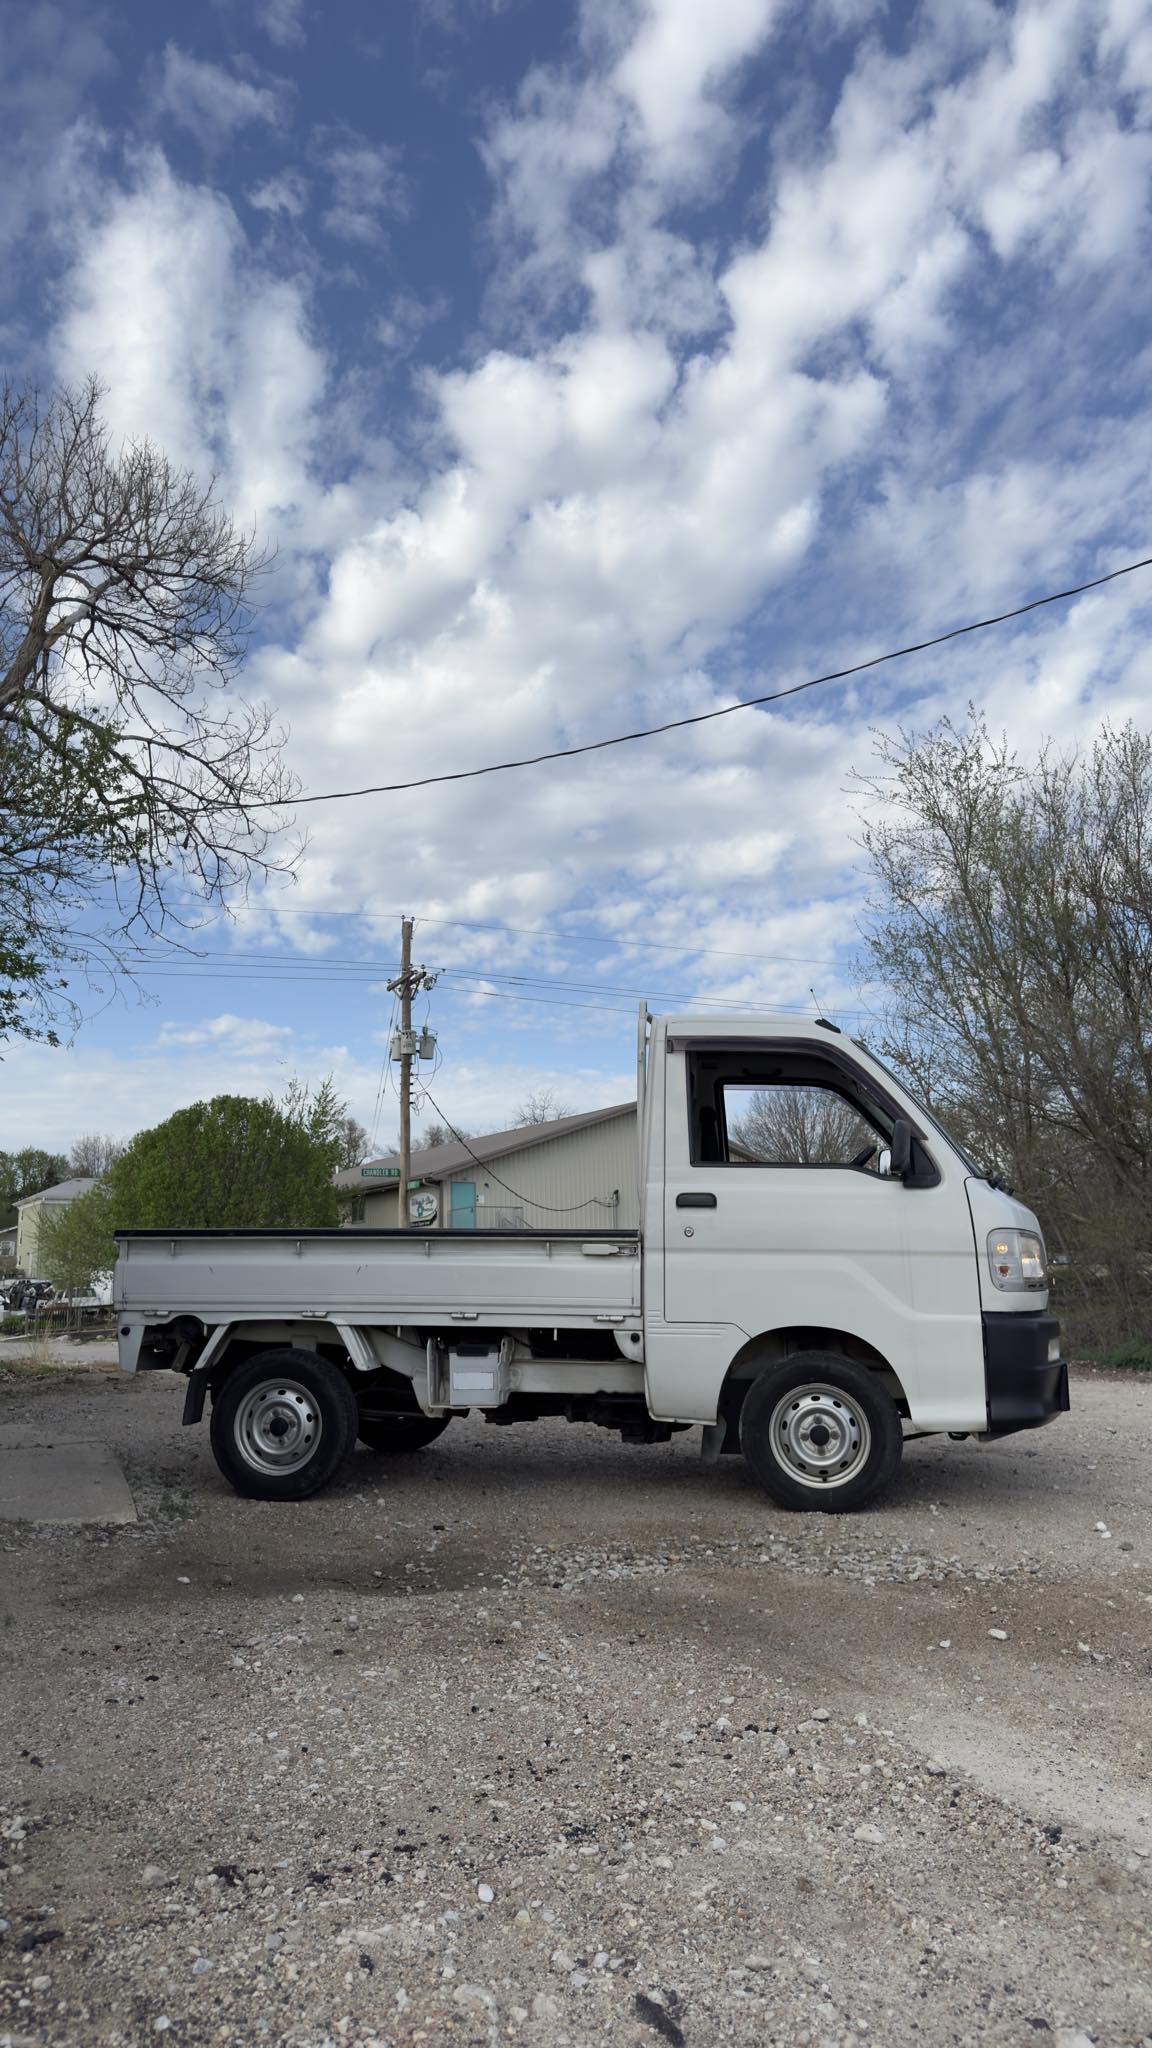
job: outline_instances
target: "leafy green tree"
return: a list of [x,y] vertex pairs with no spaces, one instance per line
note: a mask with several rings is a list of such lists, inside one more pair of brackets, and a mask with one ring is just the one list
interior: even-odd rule
[[138,1134],[110,1170],[106,1183],[118,1228],[295,1227],[335,1225],[339,1217],[332,1183],[332,1141],[317,1134],[268,1102],[236,1096],[220,1096],[181,1110],[158,1126]]
[[314,1094],[301,1084],[292,1083],[281,1106],[271,1101],[226,1095],[189,1106],[136,1137],[112,1158],[102,1181],[87,1194],[42,1220],[41,1255],[46,1274],[61,1291],[84,1292],[115,1263],[114,1229],[240,1227],[301,1228],[336,1225],[340,1214],[332,1177],[339,1164],[348,1110],[329,1081]]
[[71,1169],[67,1157],[34,1147],[28,1147],[14,1152],[0,1151],[0,1228],[9,1227],[16,1221],[16,1201],[56,1184],[70,1177]]
[[319,1142],[331,1147],[332,1172],[360,1164],[368,1155],[368,1137],[364,1126],[348,1112],[347,1103],[339,1095],[330,1073],[315,1091],[294,1075],[279,1100],[271,1095],[266,1099]]
[[90,1293],[97,1278],[110,1273],[115,1263],[115,1247],[112,1197],[109,1189],[100,1184],[70,1203],[46,1206],[40,1214],[38,1247],[40,1268],[58,1292],[74,1295]]

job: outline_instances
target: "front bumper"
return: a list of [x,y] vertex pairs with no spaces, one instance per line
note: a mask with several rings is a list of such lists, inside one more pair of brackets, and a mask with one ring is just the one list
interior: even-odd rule
[[1014,1312],[984,1312],[982,1318],[989,1436],[1000,1436],[1045,1424],[1070,1407],[1067,1364],[1059,1357],[1059,1323],[1049,1315]]

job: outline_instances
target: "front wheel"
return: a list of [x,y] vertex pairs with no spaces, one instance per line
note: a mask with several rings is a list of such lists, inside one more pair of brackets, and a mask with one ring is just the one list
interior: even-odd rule
[[873,1373],[837,1353],[797,1353],[762,1373],[749,1390],[740,1417],[740,1446],[757,1480],[779,1505],[798,1511],[844,1512],[860,1507],[894,1479],[902,1456],[902,1427],[895,1404]]
[[300,1500],[317,1492],[335,1476],[354,1446],[358,1423],[356,1398],[344,1374],[334,1365],[310,1351],[286,1348],[264,1352],[232,1371],[214,1400],[210,1428],[211,1445],[219,1468],[238,1493],[249,1498],[283,1501]]
[[431,1417],[420,1414],[370,1418],[362,1415],[358,1418],[357,1433],[361,1442],[372,1451],[383,1454],[396,1455],[418,1451],[438,1438],[447,1427],[450,1417]]

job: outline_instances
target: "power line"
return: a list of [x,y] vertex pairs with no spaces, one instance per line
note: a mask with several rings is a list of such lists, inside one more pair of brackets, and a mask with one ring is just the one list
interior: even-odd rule
[[[591,1002],[514,993],[510,991],[463,985],[454,992],[472,999],[499,1000],[536,1006],[559,1007],[635,1018],[635,1007],[616,1004]],[[142,976],[149,978],[172,978],[188,980],[246,982],[301,981],[316,987],[316,977],[284,972],[262,975],[253,970],[229,971],[209,968],[197,971],[158,968],[140,970]],[[774,1016],[782,1014],[803,1014],[787,1005],[766,1006],[749,1003],[738,1005],[739,1010],[747,1014]],[[835,1015],[846,1017],[871,1017],[872,1011],[848,1009],[840,1005],[833,1005]],[[677,999],[687,1003],[708,1002],[707,998],[686,997]],[[356,977],[345,977],[349,985],[356,986]]]
[[[1071,599],[1152,565],[1151,557],[1143,558],[1073,587],[1044,595],[996,615],[992,615],[789,686],[729,705],[585,743],[473,768],[430,775],[400,782],[294,797],[293,805],[348,800],[372,794],[393,794],[467,780],[584,755],[698,725],[800,694],[813,688],[832,683],[1023,616],[1044,607]],[[271,799],[245,803],[243,809],[283,808],[282,801]]]
[[[373,981],[396,971],[390,962],[331,958],[304,960],[291,956],[240,952],[216,954],[198,951],[194,959],[171,961],[169,955],[137,955],[137,972],[146,976],[153,960],[182,970],[186,977],[200,974],[200,964],[236,971],[236,978],[273,979],[285,976],[307,982],[346,981]],[[695,1004],[738,1012],[753,1010],[770,1012],[777,1007],[753,1000],[723,998],[701,992],[668,991],[646,986],[576,983],[561,978],[514,974],[482,967],[457,968],[449,966],[437,968],[438,975],[474,987],[488,981],[505,983],[515,988],[570,991],[579,994],[619,996]]]
[[[506,975],[484,970],[438,969],[448,992],[470,998],[479,997],[600,1010],[616,1014],[633,1014],[617,1004],[571,1002],[548,996],[515,992],[519,989],[567,990],[577,995],[639,997],[725,1013],[773,1016],[791,1010],[792,1004],[718,997],[698,992],[670,991]],[[320,962],[291,963],[283,957],[251,965],[241,964],[255,956],[220,956],[214,965],[212,956],[199,956],[198,960],[154,967],[144,960],[132,970],[141,978],[167,978],[264,983],[291,981],[321,987],[328,983],[358,985],[380,981],[386,963]],[[494,989],[483,985],[492,980],[514,984],[511,988]],[[844,1015],[865,1015],[869,1012],[843,1011]]]

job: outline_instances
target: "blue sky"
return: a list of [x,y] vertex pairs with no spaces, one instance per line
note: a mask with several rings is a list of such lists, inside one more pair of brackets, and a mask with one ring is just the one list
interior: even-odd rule
[[[282,713],[290,763],[310,791],[432,774],[720,705],[1083,578],[1150,550],[1148,186],[1152,152],[1152,21],[1140,0],[880,6],[864,0],[391,0],[218,0],[200,7],[1,6],[2,351],[16,379],[100,375],[115,432],[148,435],[198,471],[278,550],[244,687]],[[635,991],[666,1008],[688,1001],[867,1012],[851,963],[864,896],[849,789],[877,726],[923,725],[974,700],[1023,749],[1088,740],[1103,717],[1148,716],[1150,583],[1134,578],[1075,605],[838,688],[633,748],[442,790],[314,808],[294,888],[269,892],[200,938],[201,959],[150,966],[146,1001],[99,1005],[70,1050],[9,1049],[4,1142],[61,1141],[94,1126],[124,1133],[206,1093],[335,1074],[361,1117],[391,1139],[395,1095],[378,1100],[400,911],[423,913],[416,950],[444,975],[430,1002],[444,1057],[433,1090],[451,1118],[493,1128],[541,1085],[578,1108],[630,1093]]]

